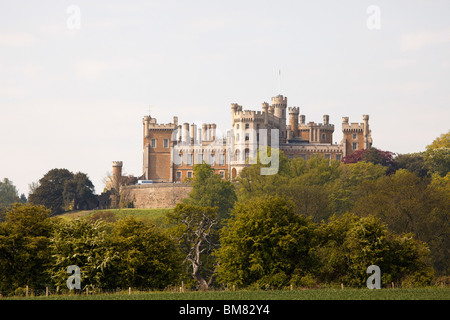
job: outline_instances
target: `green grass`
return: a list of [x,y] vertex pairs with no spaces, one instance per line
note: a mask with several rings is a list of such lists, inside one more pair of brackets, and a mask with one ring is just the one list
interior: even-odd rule
[[74,211],[66,213],[56,216],[66,221],[70,221],[76,219],[83,218],[87,218],[97,214],[108,212],[112,212],[118,220],[128,216],[132,216],[139,220],[146,222],[150,222],[158,225],[162,225],[164,220],[165,213],[173,209],[169,208],[141,209],[130,208],[126,208],[122,209],[110,209],[96,210]]
[[326,289],[282,290],[264,291],[260,290],[250,291],[243,290],[233,291],[183,292],[185,293],[173,292],[134,292],[130,295],[127,293],[119,293],[88,295],[83,294],[63,295],[57,295],[22,298],[11,298],[13,299],[66,300],[450,300],[450,288],[443,288],[429,287],[431,288],[395,289],[388,289],[372,290],[365,288],[357,289],[347,288],[343,290],[339,289]]

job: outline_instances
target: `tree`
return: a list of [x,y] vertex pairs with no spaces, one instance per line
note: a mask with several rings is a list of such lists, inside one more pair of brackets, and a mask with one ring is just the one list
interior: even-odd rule
[[216,254],[219,260],[218,279],[223,284],[234,284],[242,286],[272,287],[281,288],[288,285],[297,275],[305,275],[311,267],[312,262],[308,253],[313,243],[313,224],[307,219],[294,213],[293,203],[278,196],[271,196],[253,199],[243,202],[238,202],[232,216],[228,221],[226,226],[221,230],[220,237],[221,245]]
[[79,172],[75,174],[66,169],[52,169],[39,180],[38,185],[34,184],[29,187],[33,190],[28,199],[32,204],[43,205],[50,209],[53,214],[58,214],[68,210],[74,210],[86,208],[90,199],[94,196],[94,186],[86,174]]
[[111,270],[113,261],[117,257],[117,253],[112,249],[111,241],[108,235],[108,225],[101,220],[98,220],[93,223],[87,219],[77,219],[69,222],[60,221],[57,225],[51,237],[51,243],[50,247],[52,254],[52,263],[48,270],[49,274],[51,274],[54,285],[62,288],[66,288],[67,275],[66,271],[69,265],[77,265],[81,270],[81,283],[83,287],[106,287],[113,277],[108,277],[108,271]]
[[163,289],[169,285],[176,283],[181,272],[181,256],[176,242],[167,235],[163,233],[154,226],[145,224],[132,217],[128,217],[120,220],[113,225],[111,245],[116,254],[113,264],[113,270],[108,272],[108,278],[112,278],[115,280],[111,287],[132,287],[144,289],[152,288],[155,289]]
[[0,209],[8,206],[14,203],[23,203],[23,198],[19,197],[18,192],[12,181],[11,182],[8,178],[4,178],[3,181],[0,181]]
[[386,167],[368,162],[356,162],[358,163],[344,164],[339,167],[339,171],[338,178],[330,182],[330,190],[328,199],[329,201],[329,208],[334,214],[339,215],[351,210],[358,196],[358,191],[361,185],[365,181],[374,181],[386,174]]
[[63,195],[65,207],[74,210],[84,210],[88,209],[90,200],[95,197],[94,192],[94,186],[85,173],[79,172],[74,174],[72,179],[65,182],[64,187]]
[[434,140],[431,144],[427,146],[424,158],[426,163],[430,169],[431,172],[436,173],[443,177],[450,171],[450,131],[447,133],[442,135]]
[[210,207],[217,207],[219,216],[222,218],[227,218],[229,212],[233,206],[236,199],[235,187],[231,182],[223,179],[219,175],[214,173],[214,169],[209,165],[205,163],[195,165],[193,169],[194,176],[190,182],[192,186],[192,190],[184,201],[184,203],[197,206]]
[[422,178],[429,176],[429,168],[425,161],[425,152],[420,152],[418,153],[400,154],[396,156],[394,160],[396,169],[406,169],[411,172],[415,173],[418,176]]
[[448,272],[450,264],[449,258],[450,228],[448,216],[450,209],[450,194],[444,178],[439,178],[437,173],[432,184],[426,179],[422,179],[405,169],[399,169],[395,174],[382,177],[374,181],[365,181],[358,190],[359,195],[351,211],[360,216],[375,215],[388,225],[390,230],[399,234],[406,233],[414,233],[418,240],[425,241],[430,247],[434,266],[439,273]]
[[373,148],[358,150],[347,156],[343,158],[343,163],[347,164],[352,163],[356,163],[362,161],[369,162],[375,164],[379,164],[387,168],[386,174],[394,173],[396,169],[395,167],[394,156],[395,155],[393,152],[380,150],[376,148],[372,147]]
[[37,205],[43,205],[51,210],[52,214],[56,214],[64,212],[65,207],[65,203],[63,195],[66,182],[73,179],[73,173],[66,169],[52,169],[44,175],[39,181],[39,186],[29,196],[29,203]]
[[429,285],[433,275],[433,270],[429,261],[429,250],[427,245],[423,242],[416,240],[412,234],[397,234],[389,231],[386,225],[380,219],[373,216],[359,217],[353,214],[345,214],[339,217],[333,216],[328,223],[323,222],[317,230],[317,236],[320,242],[311,253],[318,261],[315,271],[317,278],[324,283],[343,283],[347,285],[360,287],[364,286],[367,278],[366,270],[368,266],[375,264],[382,270],[382,283],[401,282],[417,285]]
[[51,219],[49,219],[50,213],[45,207],[19,204],[15,204],[6,210],[6,220],[0,224],[0,291],[7,292],[27,285],[31,288],[42,288],[51,281],[45,271],[51,260],[51,256],[49,248],[51,234],[54,227]]
[[217,207],[203,207],[178,203],[172,212],[167,213],[168,221],[172,225],[171,234],[178,241],[181,251],[184,255],[184,263],[188,265],[192,277],[198,284],[199,289],[204,290],[208,289],[214,281],[216,264],[215,259],[212,255],[213,251],[218,247],[219,241],[217,227],[220,221]]

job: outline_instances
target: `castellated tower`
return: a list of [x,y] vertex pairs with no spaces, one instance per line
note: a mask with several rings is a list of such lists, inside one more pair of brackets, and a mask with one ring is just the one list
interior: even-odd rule
[[283,97],[282,95],[277,95],[276,97],[272,97],[271,101],[272,103],[273,112],[274,116],[278,118],[279,119],[279,123],[278,127],[280,131],[280,142],[284,143],[285,142],[287,137],[286,122],[287,97]]
[[298,132],[299,116],[299,107],[290,107],[288,108],[289,116],[289,122],[290,130],[292,133],[292,138],[294,138],[298,136]]
[[370,148],[372,145],[371,130],[369,130],[369,115],[363,115],[363,123],[349,123],[349,117],[342,117],[342,124],[343,138],[342,142],[343,148],[343,155],[345,156],[349,155],[358,150]]

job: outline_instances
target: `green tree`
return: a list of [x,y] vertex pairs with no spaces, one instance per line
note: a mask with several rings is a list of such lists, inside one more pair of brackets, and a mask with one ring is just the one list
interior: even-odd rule
[[250,286],[283,288],[299,275],[306,275],[312,264],[309,252],[313,243],[313,224],[307,219],[294,213],[293,203],[277,196],[262,197],[243,202],[238,202],[232,216],[225,227],[221,231],[220,238],[221,246],[216,254],[219,260],[218,279],[223,284],[235,284],[241,286]]
[[450,131],[444,134],[434,140],[431,144],[426,147],[425,157],[425,161],[429,168],[431,172],[436,173],[443,177],[450,171]]
[[386,167],[381,165],[363,161],[351,164],[342,164],[339,168],[338,178],[330,182],[329,203],[330,211],[338,215],[350,211],[358,197],[358,191],[361,185],[365,181],[375,181],[386,174]]
[[422,178],[429,176],[429,168],[425,161],[425,152],[420,152],[418,153],[400,154],[396,156],[394,160],[396,169],[406,169],[411,172],[415,173],[418,176]]
[[65,182],[64,186],[63,195],[65,207],[74,210],[84,210],[88,209],[89,205],[89,201],[94,197],[94,186],[86,174],[81,172],[77,172],[79,173],[74,174],[72,179]]
[[222,218],[227,217],[236,200],[235,186],[230,181],[222,179],[219,175],[214,173],[214,169],[209,165],[205,163],[201,164],[194,165],[193,171],[194,175],[190,182],[192,186],[192,190],[184,201],[184,203],[196,206],[211,207],[217,207],[219,215]]
[[38,184],[36,183],[29,186],[32,191],[29,196],[29,202],[33,204],[43,205],[50,209],[53,214],[58,214],[68,210],[86,209],[89,201],[94,195],[94,186],[86,174],[79,172],[75,174],[66,169],[52,169],[40,179]]
[[353,207],[352,212],[360,216],[375,215],[388,225],[389,229],[399,234],[406,233],[414,233],[417,239],[427,243],[430,248],[435,267],[438,273],[447,272],[449,267],[448,248],[450,233],[450,225],[448,217],[450,210],[450,194],[446,185],[436,174],[435,183],[431,183],[426,179],[422,179],[405,169],[399,169],[395,174],[379,178],[378,180],[364,182],[359,189],[359,196]]
[[0,224],[0,291],[9,292],[19,287],[25,287],[27,284],[30,288],[39,289],[43,288],[51,281],[45,271],[51,260],[50,249],[49,251],[50,238],[53,228],[53,223],[49,217],[51,212],[42,206],[36,206],[19,204],[15,204],[6,210],[6,220]]
[[31,204],[39,205],[43,205],[51,210],[52,214],[56,214],[64,212],[65,204],[64,197],[63,195],[66,182],[73,179],[73,173],[66,169],[52,169],[44,175],[39,181],[39,186],[30,194],[28,199]]
[[112,247],[116,254],[114,261],[114,267],[108,273],[109,282],[115,281],[109,285],[113,288],[118,287],[133,287],[143,289],[153,288],[154,289],[163,289],[169,285],[175,284],[179,278],[181,271],[181,254],[175,241],[152,225],[148,225],[130,216],[115,223],[112,232]]
[[51,244],[50,246],[53,257],[51,267],[47,270],[52,277],[54,285],[65,289],[68,275],[66,272],[69,265],[77,265],[81,270],[81,282],[82,288],[89,287],[107,287],[111,278],[108,277],[108,273],[112,268],[112,263],[118,254],[112,249],[110,237],[108,235],[110,227],[100,219],[93,223],[87,219],[78,219],[68,222],[59,221],[51,237]]
[[18,192],[15,186],[12,181],[11,182],[8,178],[4,178],[3,181],[0,181],[0,209],[8,206],[14,203],[24,203],[23,198],[19,197]]
[[368,266],[374,264],[379,266],[382,272],[382,283],[401,282],[417,285],[424,285],[429,284],[433,276],[433,272],[429,260],[429,250],[425,243],[414,239],[413,234],[405,234],[399,235],[389,231],[386,225],[378,218],[371,216],[361,218],[353,214],[345,214],[339,217],[333,216],[328,223],[323,222],[317,230],[317,238],[321,240],[312,252],[318,263],[315,269],[315,273],[318,279],[325,283],[343,283],[350,286],[364,287],[367,277],[366,270]]
[[178,243],[181,251],[184,256],[184,263],[189,271],[193,279],[198,283],[198,287],[202,290],[208,289],[212,284],[215,278],[216,260],[212,253],[219,246],[218,227],[220,220],[217,208],[196,206],[188,204],[184,204],[178,203],[173,211],[167,212],[167,217],[171,226],[170,232],[172,236]]

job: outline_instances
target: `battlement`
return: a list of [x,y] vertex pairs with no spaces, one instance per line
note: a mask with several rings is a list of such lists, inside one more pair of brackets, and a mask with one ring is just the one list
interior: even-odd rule
[[274,97],[271,98],[272,104],[282,104],[287,105],[287,97],[283,97],[283,95],[276,95],[278,96]]
[[362,123],[350,123],[350,125],[347,121],[346,123],[342,123],[342,131],[345,132],[351,132],[360,131],[362,132],[364,128],[364,124]]
[[123,162],[121,161],[112,161],[112,166],[115,167],[121,167],[123,166]]
[[288,110],[289,114],[299,114],[299,107],[297,107],[293,106],[295,107],[289,107]]

